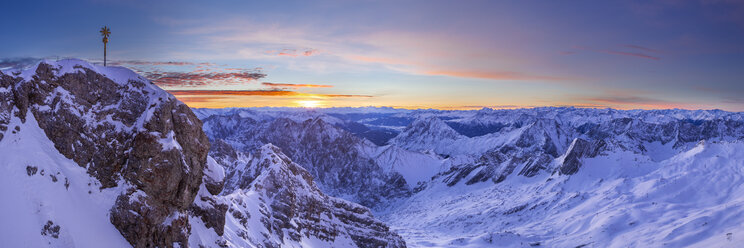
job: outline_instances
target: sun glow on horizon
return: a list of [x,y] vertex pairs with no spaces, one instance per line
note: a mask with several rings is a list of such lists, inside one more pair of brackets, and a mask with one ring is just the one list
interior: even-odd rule
[[297,105],[301,107],[308,108],[316,108],[321,106],[321,102],[316,100],[298,100],[300,101],[296,101]]

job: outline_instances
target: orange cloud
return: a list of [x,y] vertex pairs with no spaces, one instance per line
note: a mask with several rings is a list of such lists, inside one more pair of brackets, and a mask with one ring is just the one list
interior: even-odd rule
[[305,56],[310,56],[318,54],[320,52],[316,49],[310,49],[303,52],[304,57]]
[[189,106],[197,108],[214,108],[237,107],[258,107],[269,106],[306,107],[312,105],[320,107],[325,106],[330,102],[337,103],[341,102],[350,103],[356,102],[363,106],[372,96],[368,95],[319,94],[315,94],[283,90],[171,90],[170,93]]
[[330,98],[350,98],[361,97],[368,98],[374,96],[366,95],[358,95],[336,94],[316,94],[282,90],[169,90],[170,93],[177,97],[182,96],[275,96],[298,97]]
[[334,86],[330,85],[310,84],[301,84],[281,83],[277,83],[263,82],[262,85],[272,87],[278,88],[282,87],[295,88],[330,88]]
[[279,51],[273,50],[269,50],[264,52],[265,54],[281,56],[297,57],[301,55],[304,56],[311,56],[319,54],[319,50],[315,49],[305,49],[305,50],[300,52],[299,53],[297,49],[283,49]]

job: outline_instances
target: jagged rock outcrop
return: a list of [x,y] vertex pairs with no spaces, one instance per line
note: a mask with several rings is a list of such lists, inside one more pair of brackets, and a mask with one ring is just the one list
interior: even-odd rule
[[[323,194],[313,181],[313,177],[304,169],[292,161],[275,146],[268,143],[254,153],[242,168],[228,168],[228,175],[240,175],[232,180],[228,180],[228,188],[237,188],[234,192],[227,194],[226,198],[230,205],[228,212],[228,222],[225,235],[231,245],[242,247],[250,246],[269,247],[301,247],[308,245],[323,247],[405,247],[405,242],[396,234],[390,231],[387,226],[373,217],[368,209],[357,204]],[[233,173],[234,170],[241,170],[241,173]]]
[[4,136],[4,132],[8,130],[8,125],[10,121],[12,112],[14,107],[14,93],[13,88],[17,79],[13,78],[0,72],[0,140],[2,140]]
[[193,203],[188,209],[192,216],[200,217],[206,228],[210,228],[214,229],[217,235],[222,236],[224,232],[225,220],[225,215],[228,207],[223,198],[218,195],[222,192],[225,182],[225,175],[224,168],[212,158],[208,157],[206,165],[204,169],[204,175],[203,182]]
[[80,60],[64,60],[60,61],[43,61],[30,69],[0,76],[0,130],[7,129],[5,125],[11,113],[23,119],[34,118],[61,154],[87,169],[88,173],[100,181],[101,188],[111,188],[123,183],[129,187],[117,200],[111,210],[110,219],[125,238],[136,247],[165,247],[177,244],[186,247],[190,230],[186,209],[192,205],[202,182],[209,146],[208,139],[201,129],[201,122],[188,107],[167,93],[128,69],[117,67],[99,67]]
[[568,148],[564,158],[563,162],[559,168],[560,174],[570,175],[576,173],[582,165],[581,160],[584,158],[590,158],[595,157],[605,148],[606,144],[603,140],[594,141],[590,142],[580,138],[576,138]]

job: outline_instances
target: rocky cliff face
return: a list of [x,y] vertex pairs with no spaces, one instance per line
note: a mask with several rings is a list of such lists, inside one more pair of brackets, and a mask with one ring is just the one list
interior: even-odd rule
[[79,60],[64,60],[56,62],[44,61],[30,69],[0,74],[0,131],[6,130],[9,118],[13,115],[24,121],[33,117],[60,153],[87,170],[90,175],[99,181],[102,189],[120,186],[127,188],[111,209],[110,218],[111,222],[131,244],[137,247],[162,247],[176,245],[187,246],[189,233],[188,208],[192,205],[202,182],[209,146],[208,139],[201,130],[201,121],[182,103],[147,80],[124,68],[95,66]]
[[582,164],[581,159],[585,158],[589,158],[596,157],[602,150],[606,148],[606,143],[602,140],[590,142],[580,138],[576,138],[569,147],[566,153],[559,169],[560,174],[564,174],[569,175],[574,174],[578,171]]
[[238,167],[227,167],[228,182],[226,188],[236,189],[225,196],[229,206],[225,236],[230,244],[240,247],[260,246],[265,247],[405,247],[404,241],[384,224],[373,217],[368,209],[360,205],[323,194],[313,181],[313,177],[303,168],[290,160],[278,147],[269,144],[263,146],[248,156],[240,155],[245,159],[237,163]]

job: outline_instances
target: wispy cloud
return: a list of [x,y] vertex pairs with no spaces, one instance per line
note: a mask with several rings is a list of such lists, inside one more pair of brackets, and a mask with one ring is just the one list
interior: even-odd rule
[[194,87],[216,85],[234,85],[250,83],[265,77],[266,74],[250,70],[244,70],[237,72],[212,72],[196,71],[192,72],[158,71],[143,72],[144,76],[152,81],[159,86],[164,87]]
[[331,85],[311,84],[301,84],[283,83],[279,83],[263,82],[262,85],[274,88],[329,88],[334,87]]
[[[300,68],[315,72],[328,70],[351,71],[385,70],[414,75],[430,75],[497,80],[558,80],[562,76],[544,75],[550,72],[535,73],[523,69],[539,70],[535,68],[522,66],[527,63],[526,57],[520,57],[519,52],[502,49],[494,49],[488,44],[474,41],[469,37],[460,37],[444,32],[389,30],[370,30],[366,32],[338,32],[324,28],[308,26],[257,25],[253,22],[239,19],[205,24],[199,27],[190,27],[180,33],[191,35],[208,35],[210,56],[232,58],[276,60],[279,56],[298,57],[324,55],[308,60],[288,62],[293,69]],[[226,50],[225,47],[245,47],[245,49]]]
[[[611,49],[597,49],[581,46],[575,46],[572,48],[579,50],[588,51],[607,54],[614,55],[627,56],[646,59],[655,60],[661,60],[661,57],[656,56],[645,53],[640,52],[636,52],[622,51]],[[627,48],[635,50],[640,50],[644,52],[650,52],[659,53],[659,51],[652,49],[640,46],[634,45],[622,45],[621,47]],[[577,51],[561,51],[560,53],[564,55],[571,54],[575,54]]]
[[648,96],[649,92],[633,90],[611,90],[595,95],[569,97],[569,100],[576,103],[591,105],[599,105],[608,107],[621,109],[640,108],[644,108],[648,109],[653,108],[681,108],[687,106],[689,104]]
[[630,44],[622,45],[622,47],[628,48],[635,49],[647,52],[658,53],[661,51],[654,49],[642,46]]
[[216,64],[207,62],[203,62],[197,63],[198,62],[176,61],[155,61],[133,60],[121,60],[119,61],[113,61],[109,63],[112,65],[117,65],[128,66],[132,65],[137,66],[216,66]]
[[319,54],[319,50],[315,49],[283,49],[279,50],[268,50],[263,53],[270,55],[283,56],[293,57],[304,56],[311,56]]
[[462,70],[458,71],[452,70],[433,70],[431,71],[426,71],[422,74],[430,75],[447,76],[469,78],[485,79],[496,80],[549,80],[547,81],[561,80],[561,78],[548,76],[528,75],[516,72],[506,72],[484,71],[474,71]]
[[180,96],[261,96],[298,97],[331,98],[355,98],[359,97],[366,98],[374,97],[370,95],[359,95],[337,94],[317,94],[283,90],[170,90],[169,92],[177,97]]
[[615,55],[619,55],[636,57],[641,58],[655,60],[661,60],[661,58],[659,57],[652,56],[647,54],[630,52],[617,51],[613,50],[595,50],[602,53],[603,53]]
[[603,103],[610,104],[633,104],[650,105],[667,104],[670,102],[666,101],[647,97],[635,96],[625,96],[607,95],[602,96],[580,98],[586,101]]
[[196,87],[226,85],[238,85],[250,83],[255,83],[267,75],[261,71],[261,68],[229,68],[224,65],[220,65],[210,62],[174,61],[157,61],[135,60],[122,60],[118,61],[112,61],[111,65],[125,66],[137,72],[157,85],[163,87]]
[[310,50],[305,50],[302,54],[305,56],[311,56],[316,55],[321,52],[318,51],[320,50],[314,49],[308,49]]

